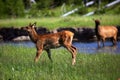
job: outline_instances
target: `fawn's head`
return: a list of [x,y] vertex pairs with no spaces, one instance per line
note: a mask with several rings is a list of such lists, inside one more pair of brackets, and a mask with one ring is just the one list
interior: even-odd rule
[[36,25],[36,22],[32,24],[30,22],[29,25],[23,28],[23,30],[26,30],[28,32],[32,32],[32,29],[33,31]]

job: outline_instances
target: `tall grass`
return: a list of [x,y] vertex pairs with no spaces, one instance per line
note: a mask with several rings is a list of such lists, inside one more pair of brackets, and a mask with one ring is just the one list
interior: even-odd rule
[[95,26],[93,19],[100,19],[101,21],[101,25],[120,25],[120,15],[100,15],[98,16],[93,16],[85,17],[81,16],[69,17],[61,18],[63,17],[55,17],[43,18],[39,18],[23,19],[22,18],[16,19],[1,19],[0,22],[0,27],[12,27],[10,26],[18,27],[22,27],[28,25],[31,21],[31,23],[36,22],[37,22],[37,26],[41,26],[46,27],[49,29],[54,29],[60,27],[89,27],[94,28],[94,24]]
[[77,56],[77,61],[75,66],[72,66],[71,63],[71,55],[66,49],[62,48],[60,48],[52,50],[52,56],[53,62],[50,62],[50,61],[47,56],[46,52],[43,51],[43,53],[40,58],[38,62],[39,63],[34,63],[33,58],[34,60],[36,50],[34,49],[36,48],[31,48],[20,46],[18,47],[10,45],[3,45],[5,46],[0,46],[0,80],[118,80],[116,79],[120,78],[120,55],[114,54],[103,53],[95,54],[86,54],[78,53]]

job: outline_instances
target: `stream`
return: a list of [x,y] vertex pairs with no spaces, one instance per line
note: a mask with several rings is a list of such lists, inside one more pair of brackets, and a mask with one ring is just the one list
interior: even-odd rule
[[[96,54],[94,53],[109,53],[116,54],[120,54],[120,43],[118,40],[117,45],[118,46],[110,46],[113,44],[109,41],[106,41],[105,43],[105,47],[98,48],[97,46],[97,42],[83,42],[85,43],[81,42],[73,42],[73,45],[78,49],[79,53]],[[6,44],[12,45],[17,47],[18,46],[32,47],[31,48],[33,47],[34,49],[35,45],[35,44],[30,41],[24,41],[22,42],[0,42],[0,47],[4,46],[2,45],[8,45]]]

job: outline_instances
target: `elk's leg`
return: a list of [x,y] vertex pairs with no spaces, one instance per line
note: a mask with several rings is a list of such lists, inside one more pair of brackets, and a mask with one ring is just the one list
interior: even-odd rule
[[104,41],[105,43],[105,38],[102,39],[103,47],[105,46]]
[[117,37],[115,35],[113,38],[113,45],[116,45],[117,43]]
[[50,60],[52,61],[51,54],[51,53],[50,49],[46,49],[46,51]]
[[100,48],[100,38],[98,38],[97,45],[98,43],[98,48]]

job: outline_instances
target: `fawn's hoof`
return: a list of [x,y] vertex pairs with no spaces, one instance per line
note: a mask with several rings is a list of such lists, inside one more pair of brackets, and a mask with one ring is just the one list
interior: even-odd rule
[[35,63],[39,61],[38,60],[36,57],[34,60]]

